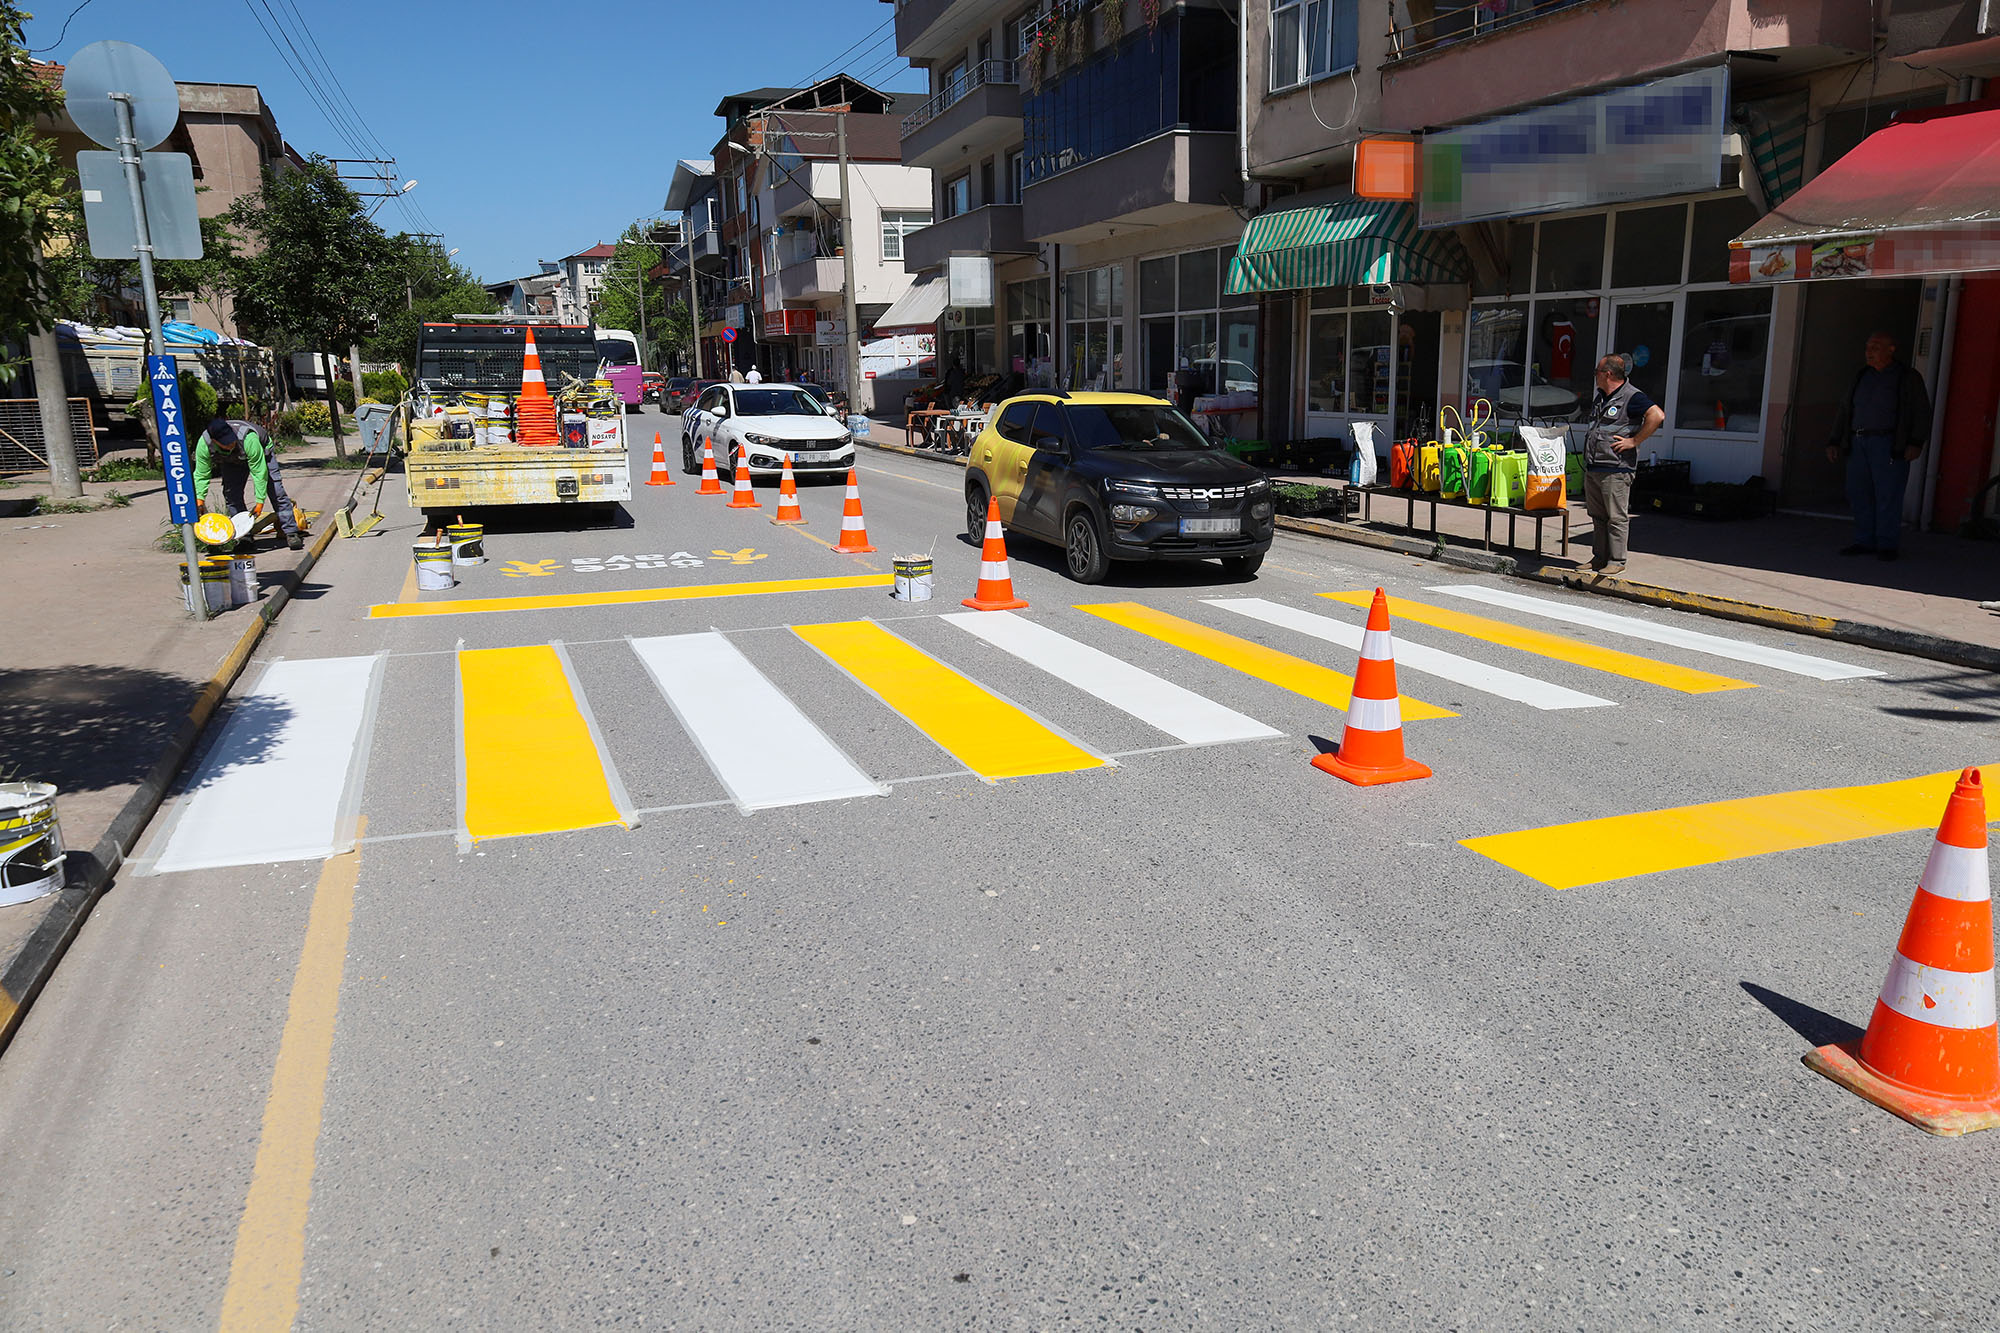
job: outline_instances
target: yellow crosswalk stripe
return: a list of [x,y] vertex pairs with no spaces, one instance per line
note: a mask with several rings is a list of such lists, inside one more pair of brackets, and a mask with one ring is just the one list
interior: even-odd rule
[[[1352,677],[1310,661],[1132,602],[1078,605],[1077,609],[1343,711],[1351,702]],[[1404,721],[1450,718],[1458,714],[1401,694],[1399,707]]]
[[992,780],[1106,767],[1107,760],[1084,749],[871,620],[794,626],[794,632],[844,670],[978,775]]
[[[1773,853],[1937,827],[1958,775],[1957,770],[1887,783],[1771,794],[1598,819],[1462,840],[1462,845],[1553,888],[1564,889]],[[2000,782],[2000,765],[1988,765],[1981,771],[1985,783]]]
[[[1388,608],[1392,623],[1402,621],[1427,625],[1473,638],[1683,692],[1697,694],[1756,688],[1754,683],[1680,666],[1493,619],[1397,597],[1388,598]],[[1366,609],[1372,603],[1373,591],[1320,593],[1324,598]]]
[[464,832],[474,840],[632,823],[606,757],[602,753],[560,652],[554,645],[543,645],[459,651]]
[[425,603],[413,602],[376,605],[370,608],[369,618],[414,618],[517,611],[555,610],[643,604],[658,602],[809,592],[852,590],[892,586],[893,575],[878,574],[599,591],[595,592],[486,598],[465,598]]

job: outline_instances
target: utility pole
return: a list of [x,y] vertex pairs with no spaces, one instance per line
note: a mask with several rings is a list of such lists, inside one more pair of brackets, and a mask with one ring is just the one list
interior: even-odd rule
[[699,275],[696,265],[696,256],[693,235],[687,232],[687,214],[683,212],[683,231],[686,236],[688,255],[688,293],[690,305],[693,379],[702,379],[701,360],[701,309],[699,293]]
[[856,310],[854,254],[856,242],[851,211],[846,125],[846,112],[836,112],[843,271],[843,312],[847,328],[846,345],[846,372],[850,412],[867,413],[873,408],[872,387],[864,385],[861,373],[859,330]]
[[61,363],[60,347],[54,325],[30,334],[28,339],[36,384],[39,410],[50,475],[50,495],[58,499],[75,499],[83,494],[80,472]]

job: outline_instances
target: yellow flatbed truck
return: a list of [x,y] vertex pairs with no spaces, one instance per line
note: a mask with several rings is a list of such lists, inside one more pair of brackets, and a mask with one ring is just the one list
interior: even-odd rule
[[[508,406],[521,391],[525,325],[425,324],[420,336],[413,417],[404,467],[411,506],[430,514],[504,505],[609,506],[632,499],[629,450],[623,408],[614,391],[575,393],[559,415],[564,444],[552,448],[515,443]],[[544,378],[552,393],[560,393],[567,382],[595,382],[602,359],[590,326],[533,325]]]

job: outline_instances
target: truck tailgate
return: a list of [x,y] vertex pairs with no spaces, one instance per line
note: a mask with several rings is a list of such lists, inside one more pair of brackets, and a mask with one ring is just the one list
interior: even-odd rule
[[631,500],[629,460],[626,449],[545,449],[503,445],[463,449],[416,449],[405,458],[406,480],[412,505],[423,509],[515,504],[590,503],[622,502]]

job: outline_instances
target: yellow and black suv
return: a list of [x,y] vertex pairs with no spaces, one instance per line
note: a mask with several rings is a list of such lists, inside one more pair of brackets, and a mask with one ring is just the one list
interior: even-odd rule
[[1000,519],[1008,529],[1062,545],[1069,577],[1086,584],[1102,581],[1112,561],[1220,559],[1227,574],[1244,578],[1259,569],[1274,533],[1271,487],[1262,472],[1212,445],[1183,415],[1159,398],[1139,394],[1042,390],[1006,400],[972,446],[965,482],[967,533],[976,543],[984,534],[989,496],[998,496]]

